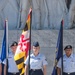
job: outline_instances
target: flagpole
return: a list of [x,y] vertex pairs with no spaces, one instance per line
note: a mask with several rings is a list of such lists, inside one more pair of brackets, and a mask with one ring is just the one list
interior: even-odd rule
[[8,20],[6,18],[6,58],[8,58]]
[[30,59],[31,47],[31,30],[32,18],[32,10],[31,8],[30,17],[30,41],[29,52],[29,66],[28,75],[30,74],[30,70],[29,72],[30,68]]
[[62,49],[61,47],[62,51],[61,49],[62,53],[61,60],[62,72],[61,70],[62,73],[61,74],[63,75],[63,20],[61,21],[62,31],[61,35],[62,41],[62,47],[61,45]]
[[[6,60],[7,68],[8,68],[8,20],[6,19],[5,23],[6,21]],[[6,73],[8,73],[8,69],[6,71]]]

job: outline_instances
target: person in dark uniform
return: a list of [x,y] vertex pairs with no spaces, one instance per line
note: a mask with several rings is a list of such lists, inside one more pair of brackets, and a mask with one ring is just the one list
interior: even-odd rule
[[[72,51],[72,46],[71,45],[67,45],[64,49],[65,53],[63,56],[63,75],[75,75],[75,56]],[[58,75],[61,75],[61,57],[57,65],[57,71]]]
[[[40,47],[38,42],[34,42],[33,45],[32,49],[33,47],[33,52],[30,56],[30,68],[29,75],[46,75],[46,68],[47,64],[48,64],[46,59],[44,55],[39,52],[40,51]],[[25,63],[25,75],[28,75],[28,66],[29,56],[28,56],[24,63]]]

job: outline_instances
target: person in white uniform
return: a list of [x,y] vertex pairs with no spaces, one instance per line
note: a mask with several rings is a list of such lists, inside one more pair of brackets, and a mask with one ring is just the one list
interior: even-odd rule
[[8,70],[8,74],[6,75],[20,75],[19,72],[18,68],[17,67],[16,62],[14,60],[14,56],[16,49],[18,45],[19,44],[15,41],[11,44],[10,48],[11,46],[11,51],[13,52],[9,52],[8,57],[8,64],[6,64],[6,61],[2,62],[7,65],[9,66],[7,66]]
[[[65,54],[63,56],[63,75],[75,75],[75,56],[72,51],[72,46],[71,45],[67,45],[64,49],[65,50]],[[57,65],[57,71],[58,75],[61,75],[61,57]]]
[[[46,68],[47,64],[48,64],[46,59],[44,55],[39,52],[40,51],[40,47],[38,42],[34,42],[33,45],[33,52],[30,56],[30,68],[29,75],[46,75]],[[28,75],[28,70],[29,66],[28,68],[29,63],[28,65],[29,60],[29,56],[28,56],[24,63],[25,63],[25,75]]]

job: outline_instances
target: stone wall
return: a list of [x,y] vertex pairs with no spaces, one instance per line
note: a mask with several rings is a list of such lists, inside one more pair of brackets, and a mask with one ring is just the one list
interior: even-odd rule
[[66,1],[69,1],[67,0],[0,0],[0,29],[3,29],[4,27],[5,22],[4,24],[5,19],[8,19],[9,29],[13,30],[14,29],[23,29],[25,25],[27,18],[27,17],[29,10],[30,6],[32,9],[32,29],[37,29],[35,30],[40,29],[59,29],[62,18],[64,21],[64,28],[67,29],[71,28],[75,28],[75,0],[71,0],[71,4],[68,6],[70,6],[69,9],[69,11],[66,5]]

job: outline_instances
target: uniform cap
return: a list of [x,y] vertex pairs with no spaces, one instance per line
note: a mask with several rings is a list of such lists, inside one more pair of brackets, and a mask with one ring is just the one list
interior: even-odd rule
[[19,45],[18,44],[15,40],[11,45],[10,47],[15,46]]
[[37,42],[33,42],[33,46],[38,47],[39,45],[39,43]]
[[64,49],[64,50],[68,49],[72,49],[72,46],[71,45],[67,45]]

